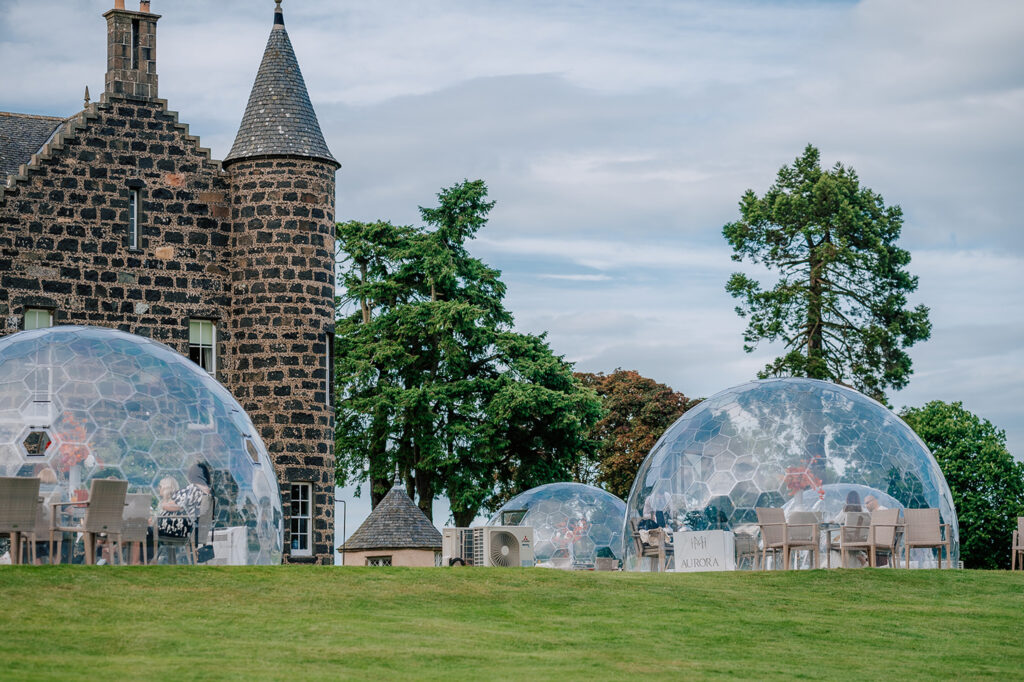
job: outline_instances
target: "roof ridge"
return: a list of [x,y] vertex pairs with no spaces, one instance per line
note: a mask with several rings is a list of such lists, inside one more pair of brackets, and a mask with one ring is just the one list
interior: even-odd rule
[[345,542],[341,548],[347,551],[392,548],[412,548],[439,549],[441,545],[441,533],[433,525],[423,512],[400,487],[394,487],[381,500],[355,532]]
[[37,119],[44,120],[63,121],[71,117],[63,117],[46,115],[36,114],[31,114],[15,112],[0,111],[0,116],[6,116]]

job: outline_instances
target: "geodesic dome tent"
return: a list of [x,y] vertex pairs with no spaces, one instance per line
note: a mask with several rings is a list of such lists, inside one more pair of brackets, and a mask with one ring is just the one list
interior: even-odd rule
[[[653,518],[673,531],[720,529],[756,535],[756,507],[782,507],[788,512],[800,510],[819,511],[826,522],[842,509],[851,490],[862,502],[871,494],[886,508],[939,508],[942,522],[950,524],[952,561],[958,561],[958,525],[951,495],[940,468],[924,444],[898,416],[879,403],[851,389],[823,381],[795,378],[754,381],[720,392],[683,414],[662,436],[641,465],[628,499],[625,529],[630,533],[643,517]],[[642,569],[634,542],[626,542],[626,569]],[[924,555],[918,565],[931,565]]]
[[156,509],[160,483],[170,478],[177,487],[187,486],[186,472],[196,462],[205,462],[211,472],[215,529],[220,540],[218,563],[247,564],[280,564],[282,551],[282,507],[276,475],[267,452],[247,415],[225,388],[192,361],[159,342],[112,329],[85,327],[56,327],[17,333],[0,339],[0,475],[54,477],[57,495],[70,501],[76,491],[87,491],[93,478],[115,478],[129,481],[128,493],[149,493]]
[[538,566],[572,569],[593,569],[598,558],[618,560],[622,558],[622,525],[625,512],[625,503],[617,497],[601,489],[584,484],[567,482],[542,485],[524,492],[511,499],[489,520],[488,526],[519,525],[532,527],[534,531],[534,553]]

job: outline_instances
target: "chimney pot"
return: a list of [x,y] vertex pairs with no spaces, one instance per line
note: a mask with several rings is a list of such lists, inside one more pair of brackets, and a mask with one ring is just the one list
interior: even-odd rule
[[150,11],[150,0],[140,0],[140,12],[149,13]]
[[115,0],[114,9],[118,9],[123,10],[125,9],[125,0]]

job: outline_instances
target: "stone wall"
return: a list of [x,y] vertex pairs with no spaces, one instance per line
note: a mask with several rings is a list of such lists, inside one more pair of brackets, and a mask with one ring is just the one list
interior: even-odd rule
[[[313,482],[313,544],[311,561],[331,563],[333,555],[334,462],[333,449],[333,410],[328,404],[330,386],[327,348],[333,338],[335,166],[325,162],[308,159],[247,159],[230,163],[232,207],[232,308],[230,316],[231,353],[236,359],[226,380],[262,435],[277,467],[285,509],[290,507],[290,482]],[[286,524],[285,545],[290,546],[290,532]]]
[[[65,125],[43,153],[35,156],[26,173],[0,196],[0,334],[20,331],[25,307],[52,308],[55,324],[81,324],[114,327],[162,341],[187,355],[189,317],[222,318],[229,304],[228,251],[230,236],[228,178],[162,101],[144,102],[115,99],[92,105]],[[128,248],[129,192],[139,190],[139,249]]]
[[361,567],[367,565],[367,560],[371,557],[391,556],[393,567],[436,567],[435,553],[441,551],[432,549],[389,549],[347,551],[344,555],[344,565],[351,567]]

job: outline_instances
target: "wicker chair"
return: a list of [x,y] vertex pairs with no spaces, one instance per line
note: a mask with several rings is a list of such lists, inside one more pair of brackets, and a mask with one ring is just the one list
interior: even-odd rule
[[905,520],[904,549],[906,560],[906,568],[910,567],[910,551],[915,548],[928,548],[937,550],[939,568],[942,569],[942,547],[946,550],[947,563],[951,564],[949,533],[949,525],[940,523],[939,509],[930,509],[904,509],[904,516]]
[[[790,554],[794,551],[810,551],[811,557],[810,568],[819,568],[820,553],[820,531],[819,526],[821,522],[820,516],[817,512],[807,511],[795,511],[790,513],[787,525],[788,546]],[[790,564],[787,559],[787,569]]]
[[661,572],[666,571],[669,558],[672,554],[672,548],[666,541],[666,532],[664,528],[650,529],[649,534],[649,542],[643,542],[638,527],[638,523],[635,518],[630,521],[632,528],[632,534],[637,553],[640,558],[653,558],[655,562],[655,572]]
[[774,554],[781,551],[783,568],[788,570],[790,563],[790,554],[792,550],[808,550],[812,552],[813,566],[817,568],[819,545],[818,520],[814,512],[793,512],[794,523],[787,523],[784,510],[780,508],[756,508],[757,517],[762,539],[761,568],[766,568],[766,557],[768,550]]
[[841,556],[841,567],[848,567],[848,554],[852,551],[864,551],[870,554],[871,545],[870,536],[870,529],[871,515],[867,512],[847,512],[845,522],[839,530],[838,540],[833,542],[833,548],[838,548]]
[[40,495],[40,501],[37,505],[36,519],[34,528],[35,540],[32,544],[29,554],[29,560],[39,564],[38,555],[36,551],[39,543],[47,543],[47,555],[49,555],[48,537],[49,537],[51,521],[50,504],[60,498],[60,490],[55,490],[47,497]]
[[[106,534],[111,543],[120,544],[127,487],[128,481],[112,479],[92,479],[89,496],[85,502],[59,502],[51,505],[52,512],[50,537],[51,553],[51,564],[53,560],[54,534],[59,533],[56,542],[56,555],[60,557],[63,532],[83,533],[85,550],[85,563],[91,565],[95,563],[96,535]],[[71,505],[83,505],[86,509],[84,517],[79,524],[75,525],[57,523],[57,510]],[[116,558],[116,552],[111,552],[112,560]]]
[[[152,516],[152,495],[147,493],[126,494],[126,500],[122,530],[120,539],[122,543],[136,543],[142,563],[145,563],[145,556],[143,550],[147,538]],[[132,554],[133,559],[137,556]],[[127,563],[122,559],[122,563]]]
[[871,513],[871,519],[869,556],[870,566],[878,567],[878,553],[882,552],[888,555],[888,560],[892,566],[898,567],[897,557],[897,547],[903,526],[899,521],[900,509],[878,509]]
[[1017,522],[1017,530],[1013,533],[1012,542],[1012,553],[1011,570],[1017,570],[1019,564],[1021,569],[1024,570],[1024,517],[1018,517]]
[[35,525],[39,494],[40,478],[2,477],[0,481],[0,534],[9,536],[11,545],[10,554],[12,564],[19,564],[21,560],[22,535],[27,535],[34,551],[35,543]]
[[758,567],[758,545],[756,535],[737,532],[734,539],[735,543],[736,565],[737,569],[742,569],[746,568],[755,569]]

